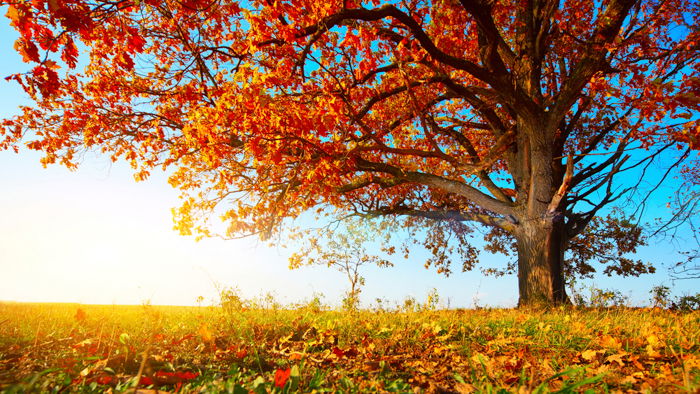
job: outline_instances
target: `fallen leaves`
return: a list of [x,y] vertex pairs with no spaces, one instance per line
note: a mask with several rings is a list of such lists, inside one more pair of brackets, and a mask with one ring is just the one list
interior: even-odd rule
[[605,351],[587,350],[583,352],[582,351],[581,356],[582,358],[589,363],[597,359],[599,354],[604,352]]
[[[119,391],[132,390],[138,382],[138,392],[153,389],[171,391],[226,391],[228,387],[257,392],[330,391],[410,391],[419,389],[426,391],[479,392],[491,387],[516,392],[599,389],[602,381],[611,390],[669,391],[674,387],[693,387],[700,370],[697,339],[688,333],[697,332],[697,319],[683,317],[670,319],[640,311],[628,311],[598,320],[593,312],[559,314],[555,312],[487,311],[374,314],[370,312],[351,314],[328,312],[304,315],[298,311],[246,311],[235,314],[233,320],[215,310],[207,316],[185,317],[175,314],[157,319],[158,325],[140,325],[141,319],[122,321],[124,313],[110,311],[109,318],[99,314],[94,307],[82,307],[82,323],[75,325],[78,314],[74,308],[63,323],[36,322],[43,327],[66,327],[62,337],[33,338],[30,346],[17,344],[0,351],[0,385],[12,372],[14,384],[32,381],[40,362],[55,366],[35,381],[66,381],[72,391],[88,386]],[[20,321],[13,318],[0,328],[5,330]],[[41,336],[52,335],[34,327],[30,332]],[[143,362],[143,372],[139,381],[134,380]]]
[[283,370],[281,369],[276,370],[274,377],[274,385],[281,388],[285,386],[290,377],[291,373],[291,368],[288,368]]

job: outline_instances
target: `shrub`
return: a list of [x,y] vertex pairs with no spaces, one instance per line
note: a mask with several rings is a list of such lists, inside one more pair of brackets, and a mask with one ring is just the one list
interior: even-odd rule
[[669,299],[671,289],[667,286],[658,285],[652,288],[650,292],[652,296],[651,301],[653,307],[665,308],[669,306],[671,302],[670,297]]
[[696,293],[695,295],[687,295],[679,297],[671,304],[672,309],[677,309],[683,311],[695,311],[700,310],[700,293]]

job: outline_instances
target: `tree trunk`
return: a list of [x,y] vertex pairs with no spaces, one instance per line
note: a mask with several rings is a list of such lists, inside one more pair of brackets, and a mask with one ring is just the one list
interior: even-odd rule
[[563,262],[566,240],[562,215],[555,214],[546,218],[523,222],[515,236],[518,254],[519,306],[526,306],[544,304],[552,305],[571,303],[566,293],[563,268]]

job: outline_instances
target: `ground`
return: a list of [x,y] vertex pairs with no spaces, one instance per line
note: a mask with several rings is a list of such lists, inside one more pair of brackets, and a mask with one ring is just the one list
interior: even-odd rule
[[179,307],[1,303],[0,308],[0,390],[6,392],[68,391],[73,392],[164,392],[402,392],[585,392],[697,392],[700,388],[700,312],[678,312],[659,309],[591,309],[568,307],[535,310],[513,309],[439,310],[413,304],[410,309],[359,311],[333,311],[314,303],[288,308],[275,306]]

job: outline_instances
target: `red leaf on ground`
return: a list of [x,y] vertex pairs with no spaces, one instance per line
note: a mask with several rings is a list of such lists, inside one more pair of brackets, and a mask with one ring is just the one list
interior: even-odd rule
[[102,375],[95,378],[94,381],[101,385],[106,385],[111,384],[115,382],[115,377],[110,375]]
[[194,334],[188,334],[184,336],[181,339],[172,341],[171,345],[178,345],[189,339],[190,339],[194,337]]
[[281,388],[285,386],[291,374],[291,370],[292,369],[288,368],[283,370],[282,369],[278,369],[275,373],[274,382],[275,380],[275,386],[279,387]]
[[338,348],[339,347],[335,347],[332,349],[333,355],[334,353],[337,357],[341,358],[345,356],[345,352]]

